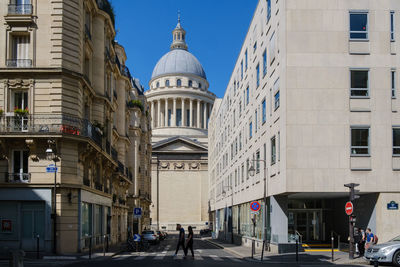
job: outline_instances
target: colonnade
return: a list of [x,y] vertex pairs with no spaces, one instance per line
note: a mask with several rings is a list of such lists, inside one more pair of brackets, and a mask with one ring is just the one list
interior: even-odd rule
[[[149,99],[152,119],[152,128],[167,127],[190,127],[207,129],[208,121],[212,108],[212,103],[198,99],[186,98],[162,98],[153,100]],[[180,110],[180,116],[176,111]]]

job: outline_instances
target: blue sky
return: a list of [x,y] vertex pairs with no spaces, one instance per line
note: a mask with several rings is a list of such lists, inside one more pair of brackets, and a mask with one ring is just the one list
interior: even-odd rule
[[203,66],[210,84],[209,90],[215,93],[218,97],[222,97],[224,93],[252,17],[257,4],[258,0],[122,0],[112,0],[116,15],[116,28],[118,32],[116,40],[125,47],[128,58],[127,64],[133,76],[139,79],[146,89],[154,67],[159,59],[168,52],[172,39],[171,31],[175,28],[177,21],[177,10],[181,11],[181,23],[187,34],[186,38],[189,49],[199,60]]

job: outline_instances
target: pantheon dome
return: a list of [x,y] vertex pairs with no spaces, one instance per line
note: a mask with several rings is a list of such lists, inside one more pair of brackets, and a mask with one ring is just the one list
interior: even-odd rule
[[197,58],[188,51],[188,47],[185,40],[186,32],[181,26],[180,19],[172,34],[173,39],[169,52],[162,56],[155,66],[149,84],[150,89],[145,94],[149,103],[151,108],[153,144],[169,137],[176,136],[185,136],[189,138],[197,140],[205,144],[207,137],[207,129],[208,121],[214,101],[215,95],[208,90],[209,84],[203,67]]

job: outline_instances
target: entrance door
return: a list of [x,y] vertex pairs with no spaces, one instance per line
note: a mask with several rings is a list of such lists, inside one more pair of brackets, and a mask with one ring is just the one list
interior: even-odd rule
[[297,210],[289,211],[289,225],[288,223],[289,234],[296,234],[296,230],[302,237],[302,242],[313,242],[322,241],[321,229],[322,221],[322,210]]
[[22,234],[21,239],[21,249],[28,251],[37,251],[37,236],[39,236],[39,249],[44,250],[45,226],[45,222],[44,209],[43,204],[41,208],[23,208],[21,211],[22,218],[21,231]]

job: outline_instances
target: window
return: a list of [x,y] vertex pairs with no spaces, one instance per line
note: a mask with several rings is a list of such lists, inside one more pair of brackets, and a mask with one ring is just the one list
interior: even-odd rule
[[239,150],[242,150],[242,135],[240,131],[239,136]]
[[351,97],[360,98],[369,96],[369,80],[368,82],[369,71],[367,70],[351,70]]
[[255,42],[253,46],[253,53],[255,53],[257,48],[257,42]]
[[166,80],[165,82],[165,86],[168,87],[170,86],[170,84],[169,80]]
[[24,68],[33,66],[32,65],[32,61],[29,56],[29,53],[30,39],[29,35],[16,35],[11,37],[11,53],[10,57],[7,61],[7,66],[10,67],[20,67]]
[[25,15],[26,14],[32,14],[32,8],[31,1],[29,0],[13,0],[9,6],[8,13],[11,14]]
[[182,126],[182,109],[176,109],[176,125],[178,126]]
[[167,123],[169,124],[166,126],[171,126],[171,123],[172,113],[171,109],[168,109],[168,119],[167,117],[168,121]]
[[242,163],[241,170],[241,181],[243,184],[244,180],[244,166]]
[[255,113],[255,132],[257,132],[258,124],[258,112],[256,108]]
[[249,125],[249,137],[251,140],[252,136],[252,125],[253,127],[252,122],[250,122]]
[[276,139],[274,135],[271,139],[271,165],[275,164],[276,162]]
[[272,64],[275,59],[275,33],[276,32],[272,33],[270,40],[269,47],[269,55],[270,65],[272,65]]
[[351,155],[369,155],[369,127],[352,127],[351,130]]
[[367,40],[368,38],[368,13],[366,12],[350,12],[350,39],[353,40]]
[[280,91],[277,91],[274,96],[274,106],[275,110],[279,108],[280,104]]
[[262,104],[262,123],[265,123],[266,121],[266,99],[263,99]]
[[256,68],[256,83],[257,87],[259,86],[260,82],[260,70],[259,63]]
[[247,87],[246,90],[246,105],[250,104],[249,103],[249,96],[250,98],[249,93],[249,87]]
[[156,88],[159,88],[160,84],[158,81],[156,84]]
[[245,55],[245,70],[247,70],[248,66],[248,52],[246,48]]
[[263,54],[263,76],[265,76],[267,72],[267,51],[265,50]]
[[391,29],[391,41],[394,41],[395,40],[394,31],[394,11],[391,11],[390,14],[390,18],[391,22],[390,20],[391,25],[390,23],[391,27],[390,25]]
[[243,59],[241,62],[241,79],[243,79]]
[[249,167],[250,169],[249,159],[247,159],[246,162],[246,178],[248,181],[249,177]]
[[200,89],[202,88],[202,84],[200,83],[198,84]]
[[187,109],[186,112],[186,126],[189,127],[190,127],[190,123],[191,119],[190,118],[190,109]]
[[400,155],[400,128],[393,128],[393,155]]
[[13,156],[12,160],[12,174],[10,174],[9,179],[13,181],[28,182],[29,182],[28,164],[29,152],[30,151],[24,150],[14,150],[12,156]]
[[178,79],[177,81],[177,85],[179,88],[182,84],[181,79]]
[[191,87],[192,87],[193,83],[192,80],[189,80],[188,82],[188,86]]
[[271,0],[267,0],[267,22],[270,20],[271,16]]
[[260,153],[259,149],[256,153],[256,173],[259,173],[260,171]]
[[396,72],[397,71],[393,70],[391,72],[391,92],[392,98],[395,98],[396,97],[396,93],[395,86],[396,88],[395,84],[396,82],[395,75],[396,77]]

